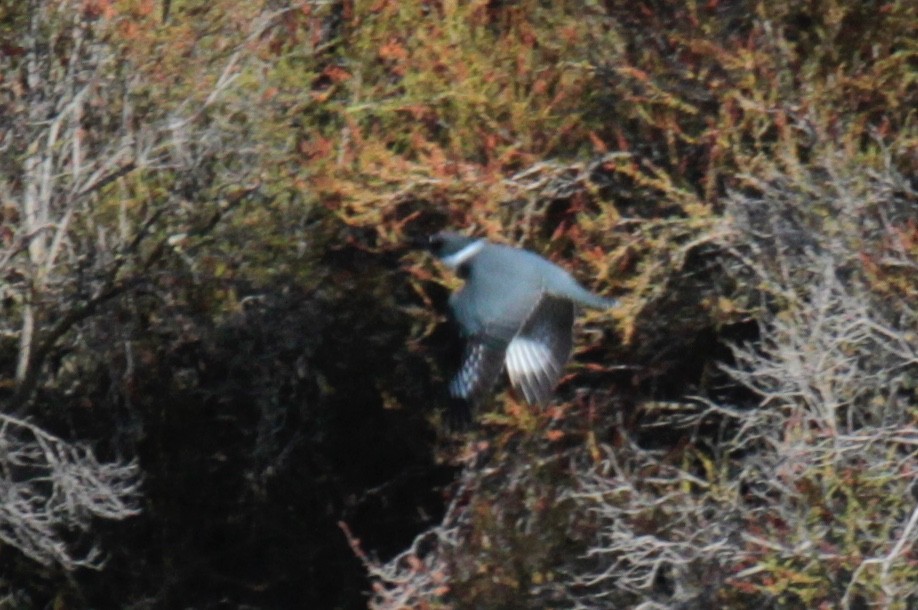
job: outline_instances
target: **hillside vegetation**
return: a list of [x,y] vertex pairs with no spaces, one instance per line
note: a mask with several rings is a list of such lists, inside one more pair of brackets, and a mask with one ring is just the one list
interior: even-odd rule
[[[374,610],[501,609],[915,608],[918,601],[918,44],[914,1],[609,1],[185,0],[0,0],[0,608],[370,608]],[[462,346],[447,317],[447,297],[459,282],[410,242],[445,227],[539,251],[622,307],[581,317],[574,357],[550,407],[536,412],[501,390],[465,431],[445,425],[446,387]]]

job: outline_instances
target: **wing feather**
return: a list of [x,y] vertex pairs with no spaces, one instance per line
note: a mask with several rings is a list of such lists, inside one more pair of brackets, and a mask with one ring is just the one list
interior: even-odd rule
[[486,337],[479,335],[468,338],[462,365],[450,384],[450,394],[455,398],[463,399],[474,405],[483,400],[496,383],[504,364],[505,349],[503,345],[490,340]]
[[506,362],[508,374],[514,388],[521,393],[526,401],[531,404],[544,405],[550,400],[552,392],[570,356],[572,345],[572,334],[575,305],[566,299],[545,294],[506,349]]

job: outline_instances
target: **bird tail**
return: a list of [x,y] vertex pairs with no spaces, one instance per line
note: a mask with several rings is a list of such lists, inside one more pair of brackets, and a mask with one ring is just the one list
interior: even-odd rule
[[619,302],[617,299],[604,297],[590,293],[588,300],[579,300],[578,302],[584,306],[596,309],[610,309],[618,306]]
[[597,295],[584,288],[578,284],[570,290],[569,294],[564,295],[579,305],[590,308],[603,310],[615,307],[619,305],[619,300],[612,298],[608,298]]

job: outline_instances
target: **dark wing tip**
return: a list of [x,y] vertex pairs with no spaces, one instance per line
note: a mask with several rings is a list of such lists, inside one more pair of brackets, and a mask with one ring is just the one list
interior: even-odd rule
[[460,399],[472,405],[476,405],[483,400],[494,386],[503,367],[504,349],[496,346],[481,337],[471,337],[468,341],[462,365],[450,383],[449,388],[450,394],[453,399]]

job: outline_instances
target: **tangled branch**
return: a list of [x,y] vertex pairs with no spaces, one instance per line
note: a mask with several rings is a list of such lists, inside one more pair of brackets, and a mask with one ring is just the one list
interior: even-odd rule
[[140,491],[140,471],[137,463],[100,462],[91,449],[83,445],[68,443],[33,424],[4,414],[0,414],[0,541],[18,549],[28,557],[45,565],[56,564],[69,570],[81,567],[99,569],[105,563],[100,551],[93,543],[87,548],[80,548],[80,540],[71,545],[66,541],[68,534],[88,532],[94,518],[121,520],[139,513],[137,502]]

